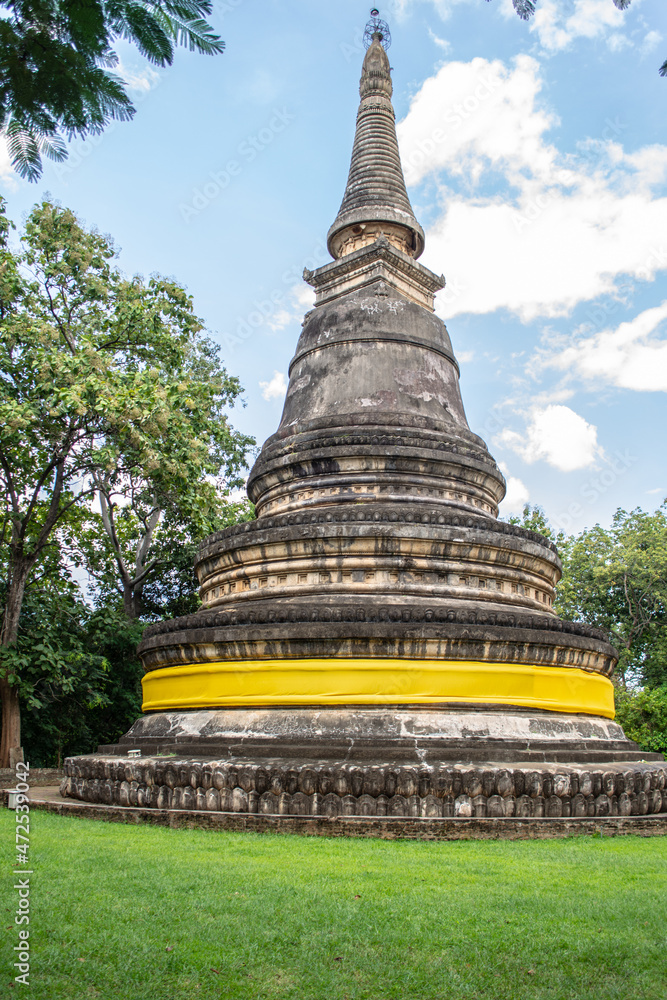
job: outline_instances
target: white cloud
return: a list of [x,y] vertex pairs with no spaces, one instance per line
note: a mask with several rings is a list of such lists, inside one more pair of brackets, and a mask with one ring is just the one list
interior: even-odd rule
[[130,92],[135,94],[144,96],[158,85],[161,79],[160,75],[154,68],[147,64],[140,68],[130,65],[124,64],[121,58],[115,70],[116,74],[121,77]]
[[12,192],[18,188],[18,176],[15,172],[11,163],[11,159],[5,138],[0,135],[0,179]]
[[504,463],[498,464],[506,479],[507,489],[506,495],[500,505],[500,512],[502,517],[514,513],[521,513],[525,505],[529,502],[530,496],[529,491],[522,480],[509,474],[508,468]]
[[447,40],[440,37],[434,33],[430,27],[428,27],[428,32],[429,36],[436,46],[443,50],[443,52],[448,52],[451,48],[451,43]]
[[412,100],[408,114],[398,127],[401,154],[407,184],[415,184],[430,174],[445,168],[453,175],[468,177],[472,169],[478,176],[483,162],[517,173],[528,164],[532,173],[551,175],[556,150],[543,145],[542,134],[557,121],[556,115],[536,107],[536,99],[540,89],[539,65],[531,56],[519,55],[512,69],[499,60],[489,61],[477,56],[467,63],[448,62],[434,76],[427,79]]
[[[618,30],[624,25],[624,14],[613,4],[612,0],[539,0],[536,6],[536,12],[530,23],[530,31],[537,36],[542,47],[550,51],[557,51],[567,48],[577,38],[583,37],[591,39],[607,36],[612,48],[618,43],[611,40],[619,38]],[[510,0],[504,0],[502,13],[516,17]]]
[[[302,320],[304,312],[309,311],[314,306],[315,294],[314,289],[303,282],[299,282],[291,287],[287,295],[287,300],[283,305],[267,318],[267,324],[271,330],[275,332],[284,329],[292,323]],[[284,298],[281,294],[280,299]]]
[[[628,37],[626,25],[626,12],[619,10],[611,0],[536,0],[536,12],[525,25],[546,52],[560,51],[569,47],[577,39],[604,40],[612,51],[632,45],[633,41]],[[470,16],[481,16],[479,9],[479,0],[392,0],[390,19],[401,21],[414,10],[417,3],[429,2],[444,22],[450,17],[454,6],[462,3],[475,4],[477,10]],[[511,0],[500,0],[499,6],[493,5],[505,18],[517,22],[518,16]],[[634,0],[632,7],[636,10],[642,0]],[[658,31],[651,31],[649,35],[659,35]],[[493,12],[489,10],[487,16],[491,17]]]
[[663,38],[662,34],[656,30],[651,30],[645,36],[642,43],[642,52],[647,53],[651,52],[662,42]]
[[510,429],[504,429],[496,439],[496,444],[510,448],[529,464],[542,460],[563,472],[568,472],[588,467],[594,464],[601,451],[597,441],[597,428],[567,406],[550,404],[545,407],[533,406],[527,415],[527,423],[524,433],[519,433]]
[[[439,309],[446,318],[463,312],[488,313],[504,307],[516,313],[525,321],[568,314],[579,302],[617,293],[617,280],[622,274],[649,281],[667,265],[667,253],[661,250],[667,230],[667,197],[657,197],[653,190],[664,181],[667,170],[667,146],[655,144],[627,154],[618,140],[627,125],[618,119],[602,122],[600,135],[582,143],[578,153],[565,155],[544,138],[558,120],[539,100],[542,86],[539,63],[523,54],[510,66],[477,58],[468,63],[450,62],[422,85],[398,131],[408,184],[432,178],[440,189],[444,213],[429,227],[424,264],[447,274],[448,288],[438,297]],[[459,191],[450,191],[446,185],[453,176],[459,180]]]
[[546,355],[538,362],[540,366],[554,368],[567,372],[568,376],[576,376],[596,384],[603,382],[619,387],[641,391],[667,391],[667,339],[658,335],[667,325],[667,300],[659,306],[646,310],[630,321],[622,323],[614,330],[604,330],[592,336],[582,339],[550,356]]
[[266,400],[281,398],[286,394],[287,386],[286,377],[284,373],[274,370],[274,374],[270,381],[266,382],[260,381],[259,385],[262,390],[262,397]]

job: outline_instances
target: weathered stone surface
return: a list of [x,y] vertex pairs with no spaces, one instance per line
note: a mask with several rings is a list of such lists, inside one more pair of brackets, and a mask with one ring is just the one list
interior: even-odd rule
[[220,790],[220,810],[226,812],[234,810],[233,809],[232,789],[226,787]]
[[[535,769],[428,767],[361,766],[314,764],[279,767],[207,760],[197,767],[178,761],[168,768],[158,759],[143,758],[140,769],[144,782],[101,780],[94,775],[111,771],[107,760],[94,757],[67,759],[60,794],[83,801],[149,808],[293,815],[397,815],[410,817],[467,816],[573,818],[667,813],[665,786],[666,767],[658,763],[641,763],[630,769],[624,764],[598,771],[594,778],[587,769],[555,767]],[[631,793],[587,795],[573,789],[596,786],[611,788],[632,788]],[[491,786],[509,793],[519,787],[527,790],[520,795],[494,793],[487,797],[480,789]],[[256,790],[269,784],[273,789],[289,783],[294,793]],[[174,775],[181,775],[188,783],[169,788]],[[395,789],[393,796],[367,792],[389,787]],[[471,796],[464,791],[466,787],[478,793]],[[320,793],[320,786],[332,790]]]
[[476,817],[483,817],[487,815],[487,797],[481,794],[476,796],[472,800],[473,812],[472,814]]
[[235,787],[232,791],[232,811],[237,812],[248,812],[248,796],[246,792],[239,787]]
[[546,808],[545,815],[553,818],[562,816],[563,812],[562,799],[553,793],[546,801]]
[[471,799],[466,793],[457,797],[455,801],[454,808],[455,816],[466,817],[471,817],[473,814],[473,804]]
[[311,796],[307,795],[302,792],[296,792],[291,797],[290,807],[289,811],[291,815],[311,815]]
[[442,800],[437,798],[434,795],[428,794],[421,799],[420,815],[427,817],[436,817],[442,815]]
[[[120,786],[120,790],[119,801],[122,806],[130,806],[130,785],[128,781],[123,781]],[[83,794],[80,793],[76,796],[83,799]],[[79,791],[77,788],[77,794]]]
[[482,773],[473,769],[464,773],[463,778],[463,790],[472,800],[482,794],[483,786]]
[[350,794],[348,794],[341,797],[341,815],[348,816],[358,815],[358,800]]
[[[147,808],[151,808],[151,796],[149,786],[142,784],[140,784],[137,789],[136,804],[138,807]],[[102,795],[98,794],[93,801],[103,801]]]
[[513,794],[515,789],[513,777],[511,773],[508,770],[502,769],[495,774],[495,787],[497,794],[503,797],[508,796]]
[[[304,793],[311,796],[318,788],[318,775],[316,771],[310,768],[305,768],[299,773],[298,781],[299,789]],[[340,794],[342,793],[336,788],[337,793]]]
[[516,799],[510,795],[502,798],[502,802],[505,816],[508,817],[514,816],[516,813]]
[[206,792],[205,804],[207,810],[214,811],[220,811],[221,806],[220,799],[220,793],[218,789],[210,786]]
[[489,797],[486,804],[486,814],[491,817],[500,817],[505,815],[502,796],[495,794]]
[[[608,817],[544,819],[524,818],[519,816],[481,819],[444,816],[410,818],[366,815],[325,817],[318,812],[306,817],[260,813],[255,815],[212,811],[201,812],[180,810],[127,808],[114,805],[91,804],[57,797],[43,798],[41,794],[47,790],[34,787],[32,791],[31,809],[42,810],[61,815],[86,816],[108,821],[147,823],[168,827],[282,833],[323,836],[376,837],[387,839],[449,840],[554,838],[595,834],[607,836],[663,836],[667,834],[667,814],[630,817],[613,815]],[[8,793],[0,791],[0,799]]]
[[357,814],[363,816],[372,816],[377,815],[377,804],[376,797],[368,794],[363,794],[359,797],[357,810]]
[[324,794],[321,803],[321,814],[324,816],[339,816],[342,811],[342,806],[340,797],[331,792]]
[[258,810],[260,814],[279,814],[279,797],[272,792],[266,791],[260,797]]

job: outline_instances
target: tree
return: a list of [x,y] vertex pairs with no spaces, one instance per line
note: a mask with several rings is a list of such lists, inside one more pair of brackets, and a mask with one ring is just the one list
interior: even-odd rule
[[644,684],[651,687],[667,684],[667,500],[653,515],[638,509],[631,512],[617,510],[610,529],[604,529],[598,524],[574,537],[554,530],[540,507],[525,505],[521,518],[512,515],[509,521],[540,533],[555,543],[563,563],[563,576],[557,588],[554,609],[562,618],[589,623],[606,630],[621,654],[614,678],[624,690],[628,684]]
[[91,575],[99,602],[110,604],[119,593],[128,619],[175,617],[193,612],[200,606],[193,565],[198,543],[219,529],[254,518],[254,508],[247,499],[234,502],[229,500],[228,487],[239,485],[236,479],[215,483],[205,480],[199,481],[180,491],[160,492],[140,475],[126,477],[122,482],[116,477],[98,478],[96,482],[101,513],[90,512],[86,530],[79,533],[77,559]]
[[616,720],[622,727],[627,736],[638,743],[643,750],[667,754],[667,684],[656,688],[636,691],[617,690],[615,694]]
[[142,668],[135,651],[145,625],[128,621],[122,610],[110,606],[92,607],[84,601],[77,585],[68,575],[66,562],[61,562],[56,574],[53,559],[49,558],[39,575],[39,586],[27,588],[16,643],[5,649],[4,664],[15,680],[21,703],[23,740],[31,761],[37,766],[60,766],[68,754],[92,752],[101,743],[115,742],[140,713]]
[[[523,20],[528,20],[536,13],[536,4],[539,0],[512,0],[513,6],[519,17]],[[611,0],[618,10],[626,10],[630,5],[632,0]],[[661,76],[667,76],[667,59],[658,70]]]
[[556,532],[551,525],[543,508],[538,505],[525,504],[522,509],[522,514],[520,518],[518,515],[510,515],[507,519],[507,523],[517,525],[542,535],[559,546],[566,537],[562,531]]
[[160,277],[128,279],[111,263],[116,252],[109,238],[83,228],[72,212],[45,202],[35,207],[27,221],[20,251],[9,246],[9,223],[0,212],[0,484],[3,506],[0,518],[0,542],[5,570],[0,647],[0,696],[2,700],[2,732],[0,766],[8,766],[11,749],[20,747],[20,714],[17,675],[10,668],[7,650],[15,647],[26,586],[54,540],[56,531],[88,503],[100,480],[122,481],[142,479],[156,495],[185,494],[201,479],[220,476],[222,460],[232,472],[243,464],[252,439],[231,429],[225,411],[241,393],[239,382],[218,363],[218,349],[202,335],[203,325],[193,312],[192,300],[178,284]]
[[[192,564],[197,543],[184,525],[173,522],[168,513],[155,535],[156,568],[148,577],[142,600],[144,619],[128,618],[118,594],[118,573],[111,549],[101,561],[93,585],[88,580],[86,600],[72,575],[72,567],[88,546],[88,536],[95,539],[96,549],[104,551],[106,538],[99,513],[85,511],[85,507],[73,507],[54,537],[25,594],[16,645],[4,652],[18,684],[22,719],[22,741],[29,760],[36,766],[61,766],[65,756],[94,752],[100,744],[116,743],[141,713],[143,668],[136,651],[148,618],[172,617],[196,611],[201,604]],[[255,514],[249,501],[228,502],[212,488],[219,516],[207,515],[207,526],[211,532]]]
[[618,509],[608,531],[597,525],[561,542],[560,552],[564,565],[564,575],[558,589],[557,611],[565,617],[584,621],[607,630],[621,653],[616,675],[621,686],[626,687],[628,683],[657,685],[667,683],[667,662],[664,655],[667,650],[667,501],[652,514],[639,509],[628,512]]
[[100,133],[111,120],[129,120],[136,114],[122,79],[110,71],[119,64],[113,46],[121,38],[135,43],[144,58],[161,67],[172,64],[175,45],[184,45],[208,55],[221,52],[225,46],[205,19],[214,6],[210,0],[0,0],[0,129],[6,134],[13,165],[21,176],[35,182],[42,174],[42,154],[61,162],[68,155],[62,132],[69,138]]

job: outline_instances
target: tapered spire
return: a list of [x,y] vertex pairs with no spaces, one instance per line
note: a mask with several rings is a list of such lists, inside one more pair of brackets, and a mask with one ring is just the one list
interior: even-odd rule
[[343,200],[336,219],[328,233],[328,248],[334,258],[339,258],[375,241],[381,232],[396,247],[414,258],[419,257],[424,247],[424,233],[413,212],[406,189],[397,142],[394,111],[391,101],[392,90],[391,71],[381,31],[375,30],[364,60],[360,84],[360,103],[349,175]]

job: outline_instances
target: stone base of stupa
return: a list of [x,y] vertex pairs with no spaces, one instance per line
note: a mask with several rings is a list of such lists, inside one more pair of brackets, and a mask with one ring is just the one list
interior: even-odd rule
[[354,707],[334,709],[306,708],[235,709],[157,713],[141,717],[117,745],[98,748],[100,754],[67,759],[61,793],[65,797],[110,805],[286,816],[443,817],[542,817],[640,816],[667,812],[667,764],[659,754],[648,754],[626,739],[620,726],[606,718],[506,708],[473,709],[408,706]]

